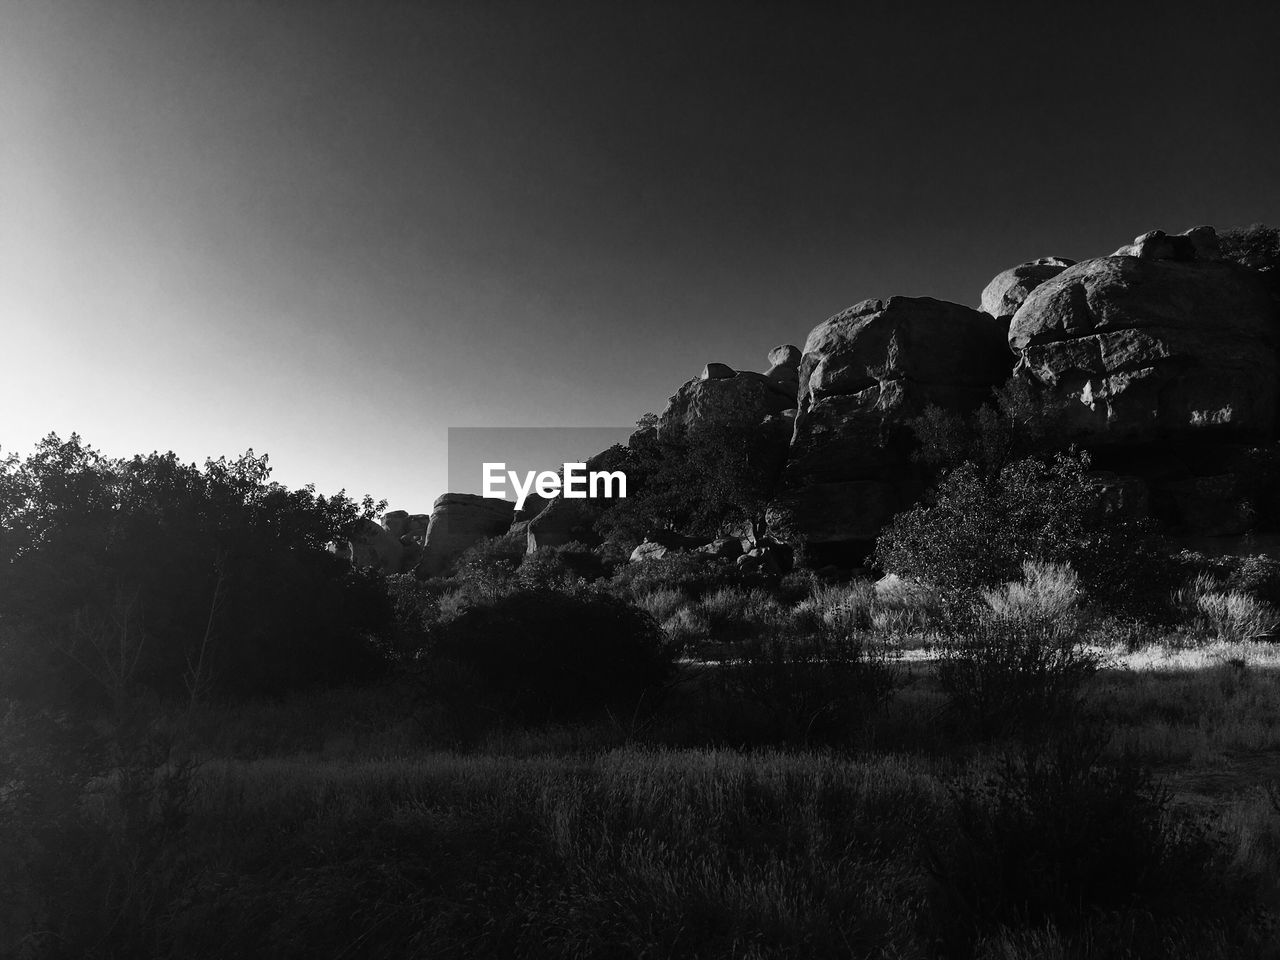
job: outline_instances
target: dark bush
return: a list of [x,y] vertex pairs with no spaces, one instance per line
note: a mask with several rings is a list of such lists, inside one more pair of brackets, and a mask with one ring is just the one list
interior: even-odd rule
[[1151,531],[1144,523],[1107,515],[1087,474],[1090,462],[1087,453],[1061,454],[1048,461],[1032,458],[1015,461],[992,473],[968,462],[944,475],[930,501],[898,514],[877,540],[875,558],[882,569],[928,582],[959,598],[975,596],[980,590],[1018,579],[1024,561],[1069,562],[1081,577],[1088,599],[1108,608],[1131,609],[1164,597],[1176,577],[1158,575],[1159,562],[1147,546]]
[[1233,909],[1223,870],[1215,869],[1216,845],[1194,824],[1174,824],[1169,815],[1169,793],[1154,784],[1149,774],[1132,763],[1104,764],[1100,759],[1105,737],[1086,729],[1004,761],[997,773],[977,783],[960,783],[953,795],[954,818],[948,834],[925,855],[936,884],[934,904],[947,956],[969,957],[980,938],[1010,929],[1054,929],[1069,942],[1084,930],[1108,949],[1102,956],[1160,956],[1182,922],[1227,928]]
[[519,589],[490,603],[472,606],[439,627],[426,658],[452,664],[471,673],[476,695],[501,714],[525,722],[563,721],[611,711],[631,713],[670,676],[672,660],[659,627],[646,613],[617,598],[594,592],[569,593],[546,589]]
[[733,562],[699,553],[669,555],[659,560],[649,560],[627,564],[617,569],[609,582],[609,590],[619,596],[638,597],[663,589],[679,589],[696,598],[723,587],[742,585],[744,579]]
[[1221,252],[1225,258],[1260,273],[1268,284],[1273,296],[1280,300],[1280,229],[1260,223],[1254,223],[1248,227],[1225,230],[1219,236]]
[[[269,481],[268,459],[249,452],[235,460],[208,460],[202,469],[161,453],[124,460],[107,459],[73,435],[67,442],[51,435],[25,460],[12,456],[0,462],[0,633],[8,665],[0,675],[18,690],[38,676],[46,695],[83,703],[91,692],[117,701],[141,687],[161,696],[197,696],[207,692],[274,694],[309,683],[363,679],[380,668],[391,623],[391,605],[376,575],[354,570],[324,548],[380,509],[367,497],[360,505],[341,494],[326,498],[308,487],[294,491]],[[16,675],[13,664],[35,673]]]
[[894,689],[895,676],[879,648],[871,643],[868,634],[830,631],[799,636],[774,636],[741,644],[733,659],[720,664],[711,676],[707,689],[712,701],[703,707],[704,719],[718,728],[710,731],[712,738],[736,745],[768,743],[848,744],[870,713],[887,702]]
[[585,545],[579,542],[572,542],[561,546],[540,548],[524,557],[516,576],[523,586],[533,588],[556,588],[599,579],[605,575],[606,568],[601,558]]
[[951,623],[953,633],[944,639],[939,650],[938,679],[958,717],[974,725],[980,736],[991,737],[1013,732],[1034,735],[1074,721],[1084,684],[1099,670],[1099,657],[1085,649],[1074,635],[1046,622],[1003,621],[984,618],[970,623]]

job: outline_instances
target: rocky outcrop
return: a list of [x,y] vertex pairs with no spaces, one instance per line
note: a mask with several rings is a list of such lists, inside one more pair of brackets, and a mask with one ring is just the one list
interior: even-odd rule
[[659,434],[676,430],[695,431],[699,429],[758,424],[770,415],[776,415],[795,407],[799,359],[799,350],[792,345],[774,348],[769,355],[771,366],[767,372],[736,371],[722,363],[708,363],[700,376],[685,383],[670,399],[658,422]]
[[[544,506],[530,520],[527,527],[527,551],[531,553],[542,547],[556,547],[575,542],[590,545],[598,544],[601,540],[594,527],[596,522],[613,501],[605,498],[568,498],[557,496],[546,501]],[[585,473],[621,471],[626,474],[626,451],[619,447],[612,447],[585,460]]]
[[997,275],[981,293],[980,309],[1007,324],[1014,314],[1034,289],[1044,282],[1056,276],[1068,267],[1074,265],[1076,261],[1057,257],[1048,257],[1015,266]]
[[1171,236],[1160,230],[1150,231],[1135,238],[1131,243],[1122,246],[1112,253],[1112,257],[1127,256],[1140,259],[1210,262],[1221,259],[1221,252],[1215,228],[1209,226],[1196,226],[1180,234]]
[[[1191,237],[1138,237],[1128,254],[1089,260],[1069,268],[1035,289],[1013,317],[1008,340],[1018,356],[1017,373],[1036,386],[1061,415],[1064,427],[1073,439],[1090,444],[1126,444],[1214,438],[1265,438],[1274,435],[1278,400],[1277,320],[1273,301],[1256,274],[1227,262],[1195,259]],[[1158,251],[1170,251],[1178,256],[1153,258]],[[1169,239],[1186,241],[1180,245],[1165,244]]]
[[430,520],[430,514],[410,514],[402,509],[385,513],[380,520],[381,526],[390,534],[398,540],[402,541],[406,536],[420,545],[425,542],[426,535]]
[[975,409],[1008,376],[1012,363],[1003,325],[992,316],[960,305],[926,298],[895,298],[863,301],[815,327],[807,338],[799,371],[798,410],[781,492],[770,514],[771,522],[809,544],[846,544],[864,550],[889,518],[921,494],[924,478],[910,456],[914,442],[906,423],[932,404],[960,411]]
[[514,505],[511,501],[468,494],[449,493],[441,496],[434,503],[421,557],[414,571],[421,578],[439,575],[447,571],[466,549],[485,538],[505,533],[511,525]]
[[784,386],[790,396],[794,396],[798,391],[799,366],[802,358],[801,351],[793,345],[781,345],[771,350],[768,356],[770,366],[763,375],[768,379]]
[[633,563],[664,559],[674,551],[664,545],[646,540],[637,545],[630,555],[629,561]]

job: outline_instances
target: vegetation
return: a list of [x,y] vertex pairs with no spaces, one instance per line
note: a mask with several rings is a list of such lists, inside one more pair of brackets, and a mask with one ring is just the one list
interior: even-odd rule
[[451,576],[427,580],[353,572],[323,549],[377,507],[270,484],[264,457],[183,467],[172,455],[108,461],[79,442],[49,439],[26,461],[8,458],[0,479],[0,955],[24,957],[525,957],[1270,958],[1280,952],[1280,791],[1271,761],[1280,745],[1277,565],[1264,557],[1221,559],[1147,552],[1145,533],[1099,511],[1084,455],[1027,446],[1007,414],[943,426],[936,497],[895,520],[876,552],[891,578],[797,572],[764,580],[702,553],[629,565],[614,544],[523,551],[507,537],[474,546]]
[[1090,460],[1086,453],[1064,453],[1045,459],[1030,457],[1014,461],[991,473],[968,461],[943,475],[930,501],[898,515],[877,541],[875,558],[880,567],[927,582],[963,598],[1014,579],[1028,560],[1068,563],[1079,573],[1082,587],[1091,600],[1110,607],[1127,608],[1146,601],[1153,583],[1146,545],[1147,530],[1141,523],[1107,515],[1099,501],[1097,489],[1088,476]]
[[711,537],[732,526],[750,530],[755,537],[764,536],[766,507],[782,466],[777,438],[754,422],[720,424],[689,429],[669,427],[660,430],[652,413],[641,420],[624,453],[625,468],[631,488],[627,498],[616,501],[597,522],[596,528],[607,540],[635,545],[652,532],[671,529]]
[[[376,673],[391,618],[391,608],[377,578],[351,568],[324,549],[327,542],[344,538],[353,525],[385,508],[366,497],[360,505],[341,494],[326,499],[309,488],[292,491],[269,481],[268,459],[249,452],[235,460],[208,460],[203,469],[181,463],[172,452],[112,461],[73,436],[65,442],[50,434],[25,461],[12,454],[0,463],[0,639],[7,662],[22,662],[21,684],[37,683],[51,698],[94,696],[119,699],[139,687],[157,695],[197,697],[213,691],[247,694],[277,693],[311,683],[345,680]],[[0,684],[16,679],[10,671]]]
[[1247,227],[1225,230],[1218,234],[1221,252],[1225,258],[1262,274],[1274,296],[1280,299],[1280,229],[1260,223],[1255,223]]

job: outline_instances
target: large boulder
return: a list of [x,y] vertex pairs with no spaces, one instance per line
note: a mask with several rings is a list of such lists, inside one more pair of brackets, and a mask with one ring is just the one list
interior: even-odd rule
[[802,353],[796,346],[787,344],[778,346],[771,350],[768,356],[770,367],[765,371],[764,376],[785,386],[789,394],[794,396],[798,389],[799,366],[802,359]]
[[[799,407],[781,490],[769,518],[796,539],[809,544],[842,545],[863,553],[885,523],[922,493],[925,477],[910,457],[915,443],[907,424],[930,404],[964,412],[979,406],[1008,375],[1012,365],[1003,324],[990,315],[958,304],[926,298],[893,297],[887,300],[866,300],[817,325],[807,338],[799,373]],[[848,563],[852,558],[840,550],[830,555]]]
[[1280,365],[1277,357],[1278,325],[1275,305],[1257,274],[1227,262],[1196,258],[1192,238],[1143,235],[1122,255],[1089,260],[1071,267],[1037,287],[1016,312],[1009,327],[1009,343],[1018,355],[1017,374],[1036,386],[1059,416],[1067,436],[1091,445],[1148,443],[1186,440],[1271,438],[1276,426]]
[[708,363],[700,376],[687,382],[671,397],[658,422],[659,433],[674,431],[695,431],[701,428],[752,425],[759,423],[766,417],[796,407],[796,377],[790,372],[798,367],[798,358],[791,355],[795,347],[776,347],[769,355],[771,365],[768,372],[736,371],[724,364]]
[[1068,267],[1075,264],[1074,260],[1056,257],[1048,257],[1021,264],[1004,271],[991,280],[982,293],[980,304],[981,310],[1007,323],[1033,290],[1044,282],[1056,276]]
[[421,557],[415,569],[416,574],[421,578],[439,575],[447,571],[466,549],[483,539],[505,533],[511,525],[514,505],[511,501],[469,494],[447,493],[438,498],[434,503]]
[[1221,259],[1221,252],[1216,230],[1210,226],[1196,226],[1180,234],[1171,236],[1160,230],[1153,230],[1136,237],[1132,243],[1121,246],[1111,256],[1126,256],[1151,260],[1167,260],[1211,262]]
[[992,385],[1003,380],[1012,364],[1000,325],[989,315],[958,304],[927,298],[893,297],[886,300],[867,300],[851,307],[815,327],[807,338],[800,370],[799,412],[803,418],[825,397],[857,396],[861,407],[883,413],[934,403],[949,407],[970,405],[975,397],[986,400]]
[[430,514],[409,514],[407,521],[405,533],[420,545],[425,543],[426,537],[430,522]]
[[[554,547],[576,542],[591,546],[598,544],[601,538],[594,529],[595,524],[615,500],[602,497],[567,498],[559,495],[542,502],[543,506],[530,518],[526,530],[527,552],[532,553],[543,547]],[[619,447],[611,447],[585,460],[585,473],[620,471],[626,473],[626,451]]]

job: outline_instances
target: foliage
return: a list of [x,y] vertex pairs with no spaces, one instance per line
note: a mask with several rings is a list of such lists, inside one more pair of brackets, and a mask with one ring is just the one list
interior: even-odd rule
[[695,598],[722,587],[740,584],[743,578],[733,562],[699,553],[688,553],[665,557],[660,561],[629,563],[616,569],[609,583],[610,591],[621,596],[637,598],[659,589],[677,589],[685,591]]
[[909,423],[919,445],[914,455],[917,460],[939,469],[952,469],[966,463],[972,464],[984,475],[996,474],[1008,464],[1032,456],[1042,456],[1060,450],[1059,414],[1025,378],[1013,377],[1003,386],[994,391],[993,400],[967,416],[954,410],[932,405]]
[[932,584],[957,597],[974,597],[982,590],[1015,579],[1026,561],[1067,562],[1078,571],[1088,598],[1104,606],[1123,607],[1140,602],[1151,581],[1146,524],[1105,516],[1088,476],[1088,454],[1070,452],[1045,461],[1034,458],[1013,461],[990,475],[968,462],[944,475],[930,501],[898,514],[877,540],[875,558],[883,569]]
[[1280,626],[1280,612],[1273,606],[1241,590],[1231,588],[1211,573],[1202,572],[1188,581],[1173,595],[1174,605],[1187,615],[1196,618],[1213,639],[1233,643],[1264,639],[1273,635]]
[[931,870],[937,882],[936,906],[949,956],[970,956],[980,939],[1012,929],[1052,929],[1069,941],[1078,937],[1129,946],[1105,956],[1164,956],[1179,924],[1192,914],[1207,923],[1231,924],[1238,908],[1232,904],[1221,865],[1215,865],[1216,845],[1202,830],[1170,822],[1168,795],[1135,763],[1103,764],[1100,755],[1105,738],[1085,729],[1061,736],[1045,748],[1027,748],[1019,755],[1007,757],[997,772],[979,783],[961,782],[953,792],[954,827],[931,853]]
[[625,602],[597,591],[569,593],[545,588],[519,589],[483,604],[471,605],[440,626],[425,653],[425,661],[457,664],[474,676],[474,694],[502,715],[533,723],[587,716],[609,709],[632,712],[668,678],[672,662],[659,627],[648,614]]
[[748,422],[711,425],[684,430],[671,427],[658,430],[656,418],[642,419],[622,455],[628,480],[628,496],[613,503],[596,523],[596,530],[607,540],[635,545],[656,529],[679,530],[692,535],[714,536],[732,525],[750,525],[755,535],[764,535],[765,510],[782,465],[778,444],[759,424]]
[[542,547],[524,557],[519,567],[517,578],[521,584],[527,587],[549,587],[568,586],[581,582],[591,582],[599,579],[605,575],[606,567],[598,555],[588,546],[579,542],[569,543],[552,547]]
[[1006,583],[1003,588],[983,591],[982,596],[992,618],[996,620],[1066,624],[1073,618],[1080,598],[1079,577],[1068,563],[1046,563],[1029,559],[1023,565],[1023,580]]
[[773,633],[745,642],[732,657],[719,665],[711,682],[716,700],[702,710],[712,716],[721,711],[719,735],[733,742],[765,743],[849,743],[862,722],[873,710],[886,704],[893,691],[896,677],[884,657],[883,646],[874,643],[867,632],[831,627],[807,634]]
[[870,611],[871,626],[881,633],[901,638],[907,635],[926,631],[945,618],[947,612],[942,595],[930,584],[891,575],[876,583]]
[[1044,619],[1019,620],[986,616],[955,630],[940,645],[937,672],[939,683],[950,699],[952,709],[960,718],[970,721],[983,738],[1015,733],[1035,736],[1073,721],[1085,684],[1101,666],[1099,656],[1085,648],[1072,631]]
[[1274,296],[1280,299],[1280,229],[1260,223],[1255,223],[1247,227],[1225,230],[1218,234],[1221,253],[1226,259],[1262,273]]
[[327,499],[308,487],[294,491],[269,481],[268,457],[247,453],[236,460],[208,460],[203,469],[181,463],[173,453],[109,460],[74,436],[64,441],[50,434],[25,461],[12,454],[0,464],[0,630],[7,639],[5,650],[37,673],[9,681],[43,683],[64,696],[77,689],[118,699],[138,685],[164,695],[185,693],[193,698],[215,688],[231,692],[274,692],[319,680],[359,678],[375,670],[381,657],[371,638],[385,636],[390,624],[390,605],[376,576],[356,570],[324,549],[382,507],[366,497],[359,505],[341,493]]

